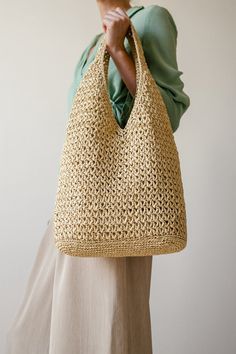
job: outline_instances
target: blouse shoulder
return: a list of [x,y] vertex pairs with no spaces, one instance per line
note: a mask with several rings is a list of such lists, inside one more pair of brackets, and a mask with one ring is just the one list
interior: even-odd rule
[[155,5],[150,5],[145,7],[145,19],[144,32],[148,30],[152,24],[152,23],[156,23],[155,27],[159,27],[160,29],[164,25],[169,27],[169,29],[173,31],[177,37],[178,32],[176,24],[172,15],[170,11],[165,7],[154,4]]

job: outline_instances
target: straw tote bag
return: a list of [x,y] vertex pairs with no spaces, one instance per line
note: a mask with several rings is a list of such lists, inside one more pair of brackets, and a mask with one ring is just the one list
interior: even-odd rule
[[54,220],[54,239],[56,247],[63,253],[74,256],[113,257],[154,255],[177,252],[186,247],[186,217],[184,197],[179,158],[167,110],[157,85],[150,72],[146,62],[140,39],[132,22],[127,34],[135,63],[136,73],[136,92],[132,109],[125,127],[121,128],[113,115],[108,89],[108,67],[110,55],[107,50],[104,33],[96,55],[81,81],[74,98],[69,118],[61,157],[57,191],[53,216]]

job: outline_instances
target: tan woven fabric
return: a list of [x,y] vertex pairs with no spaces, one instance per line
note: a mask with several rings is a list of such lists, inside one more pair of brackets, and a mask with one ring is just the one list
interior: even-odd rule
[[55,243],[61,252],[74,256],[98,256],[107,257],[156,255],[181,251],[187,244],[186,214],[179,158],[167,110],[157,85],[148,68],[141,42],[132,23],[128,35],[135,63],[137,84],[133,107],[125,128],[121,129],[114,116],[109,99],[107,76],[110,55],[106,49],[105,34],[103,37],[95,58],[82,79],[76,93],[69,119],[60,164],[59,178],[54,211]]

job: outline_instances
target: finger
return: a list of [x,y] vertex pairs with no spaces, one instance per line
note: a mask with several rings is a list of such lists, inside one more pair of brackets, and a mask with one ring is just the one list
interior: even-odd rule
[[118,7],[115,9],[116,12],[123,16],[127,18],[129,17],[126,12],[126,10],[125,12],[122,8]]
[[130,18],[126,15],[125,16],[123,10],[119,9],[122,11],[119,11],[111,10],[106,13],[103,19],[103,21],[104,25],[109,27],[113,24],[112,23],[118,20],[126,21],[126,20]]
[[127,14],[122,8],[118,7],[114,9],[107,12],[107,14],[111,14],[118,15],[124,18],[129,18],[129,16]]
[[107,13],[104,17],[104,18],[115,19],[113,20],[117,19],[121,19],[125,18],[118,13],[114,12],[111,12]]
[[111,16],[107,16],[106,19],[104,19],[105,22],[109,28],[110,28],[117,23],[118,24],[120,23],[121,19],[116,17]]
[[113,20],[108,19],[104,19],[103,22],[103,27],[104,25],[106,29],[109,28],[109,30],[113,22]]

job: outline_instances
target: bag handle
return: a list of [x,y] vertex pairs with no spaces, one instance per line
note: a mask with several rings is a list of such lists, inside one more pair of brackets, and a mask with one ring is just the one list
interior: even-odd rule
[[[142,80],[142,77],[144,69],[147,65],[144,54],[141,41],[133,24],[130,20],[130,25],[127,34],[127,38],[128,38],[135,65],[136,73],[136,92],[134,97],[135,101],[140,92]],[[104,81],[107,95],[108,93],[108,87],[107,89],[108,81],[108,67],[110,55],[106,48],[105,33],[101,42],[101,53],[100,57],[101,61],[100,63]]]

